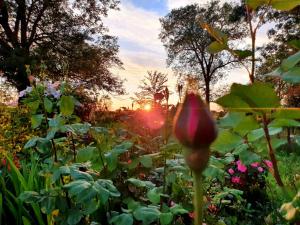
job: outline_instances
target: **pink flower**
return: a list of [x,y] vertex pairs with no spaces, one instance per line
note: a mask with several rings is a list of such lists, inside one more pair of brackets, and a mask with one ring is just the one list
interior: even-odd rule
[[237,167],[238,165],[237,169],[241,172],[243,173],[247,171],[247,167],[243,164],[242,164],[240,160],[237,161]]
[[253,162],[255,163],[251,163],[251,165],[254,169],[255,168],[259,166],[259,162]]
[[261,167],[259,167],[257,168],[260,173],[261,173],[265,170]]
[[228,168],[228,173],[232,175],[234,174],[234,171],[231,167],[229,170]]
[[269,160],[264,160],[265,163],[270,169],[273,168],[273,165],[271,161]]
[[236,177],[232,177],[231,180],[232,183],[240,184],[241,182],[241,181],[240,177],[234,176]]

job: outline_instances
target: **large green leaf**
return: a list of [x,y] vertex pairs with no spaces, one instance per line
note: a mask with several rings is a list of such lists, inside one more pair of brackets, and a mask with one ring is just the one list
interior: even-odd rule
[[272,86],[267,83],[258,82],[249,85],[235,84],[232,85],[230,93],[222,97],[216,101],[218,104],[226,108],[232,109],[242,110],[240,111],[245,111],[260,110],[258,111],[266,110],[270,111],[270,110],[280,106],[280,100],[276,94]]
[[300,122],[299,122],[295,120],[290,119],[286,119],[280,118],[281,119],[276,119],[272,121],[269,125],[269,127],[300,127]]
[[111,220],[109,222],[116,225],[132,225],[133,223],[133,218],[131,214],[124,213],[116,216],[113,216]]
[[271,3],[272,7],[279,10],[290,10],[298,6],[299,4],[300,6],[300,0],[272,0]]
[[294,67],[292,68],[286,72],[282,74],[282,79],[287,82],[294,83],[300,83],[300,67]]
[[255,82],[254,84],[246,85],[237,84],[233,84],[231,88],[231,93],[242,98],[242,100],[246,102],[250,107],[257,108],[274,108],[280,106],[280,100],[271,84],[267,83],[259,82]]
[[160,216],[160,224],[163,225],[168,225],[172,223],[173,218],[173,214],[169,212],[167,213],[161,213]]
[[296,109],[294,108],[281,108],[277,110],[272,116],[273,118],[280,119],[300,119],[300,111],[297,107]]
[[139,208],[135,210],[133,214],[135,218],[139,221],[142,221],[143,225],[148,225],[158,220],[160,216],[160,214],[159,210],[153,207],[139,207]]
[[83,216],[80,210],[76,209],[70,209],[68,212],[68,217],[67,219],[68,225],[74,225],[78,224]]
[[300,40],[292,40],[288,42],[289,46],[293,47],[300,50]]
[[147,168],[151,168],[153,164],[152,163],[152,157],[148,155],[145,155],[140,157],[140,161],[143,166]]
[[162,193],[162,188],[156,188],[158,187],[150,189],[147,193],[147,196],[150,201],[155,204],[158,204],[160,201],[160,197]]
[[264,4],[268,4],[269,0],[246,0],[246,4],[251,7],[251,8],[255,10],[256,9],[261,6],[266,5]]
[[249,165],[254,162],[259,162],[261,159],[261,157],[255,153],[251,151],[247,150],[240,152],[239,156],[241,160],[245,165]]
[[45,110],[49,113],[53,112],[52,111],[53,104],[51,100],[49,98],[45,97],[44,100],[44,104]]
[[[247,137],[248,137],[248,141],[252,142],[257,140],[265,136],[265,134],[263,128],[259,128],[259,129],[254,130],[249,133]],[[269,129],[269,134],[272,135],[270,136],[275,135],[279,133],[282,132],[282,128],[278,128],[271,127],[267,128]]]
[[[295,66],[300,62],[300,51],[297,52],[297,53],[291,56],[290,56],[282,62],[281,67],[284,71],[287,71],[291,69]],[[294,0],[290,0],[289,2],[290,2]],[[295,0],[298,1],[300,0]]]
[[67,116],[71,116],[73,114],[75,105],[74,100],[72,96],[62,96],[60,100],[60,111],[62,115]]
[[211,149],[220,152],[225,153],[229,152],[239,145],[242,144],[243,141],[241,137],[228,130],[222,130],[218,136],[215,142],[212,144]]
[[32,128],[34,129],[38,128],[41,124],[43,120],[44,116],[43,114],[39,114],[31,116],[31,120]]
[[221,127],[228,128],[233,128],[233,132],[234,131],[238,133],[242,136],[246,135],[248,133],[252,130],[259,128],[259,125],[252,115],[246,115],[245,113],[241,112],[230,112],[226,114],[226,116],[221,119],[220,119],[219,123]]
[[214,54],[219,52],[228,48],[227,44],[221,43],[217,41],[212,42],[210,45],[209,45],[207,50],[211,53]]
[[155,183],[154,185],[151,181],[144,181],[134,178],[129,178],[127,181],[138,187],[154,188],[155,187]]
[[85,162],[93,159],[95,155],[95,153],[96,147],[88,146],[87,147],[80,149],[77,154],[77,158],[78,162]]

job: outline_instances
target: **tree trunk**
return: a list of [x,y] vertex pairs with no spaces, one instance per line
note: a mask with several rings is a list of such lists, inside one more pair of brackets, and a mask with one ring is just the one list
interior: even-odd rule
[[210,109],[210,87],[209,82],[206,82],[205,85],[205,100],[208,108]]

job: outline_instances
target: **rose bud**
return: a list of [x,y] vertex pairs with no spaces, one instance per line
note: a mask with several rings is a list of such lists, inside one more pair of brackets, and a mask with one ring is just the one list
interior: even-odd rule
[[174,133],[178,140],[185,146],[192,149],[193,151],[197,151],[203,149],[208,149],[217,136],[217,128],[214,120],[209,110],[205,104],[202,100],[199,95],[192,93],[188,93],[185,98],[184,102],[177,111],[174,121]]

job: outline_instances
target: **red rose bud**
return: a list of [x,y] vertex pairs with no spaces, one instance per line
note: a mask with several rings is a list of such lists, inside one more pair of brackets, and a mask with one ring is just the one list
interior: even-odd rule
[[193,151],[203,149],[207,149],[216,138],[217,136],[217,128],[214,120],[209,110],[205,104],[202,100],[199,95],[192,93],[188,93],[185,98],[183,103],[178,110],[175,117],[174,124],[174,133],[177,138],[181,143],[187,147],[192,149]]

